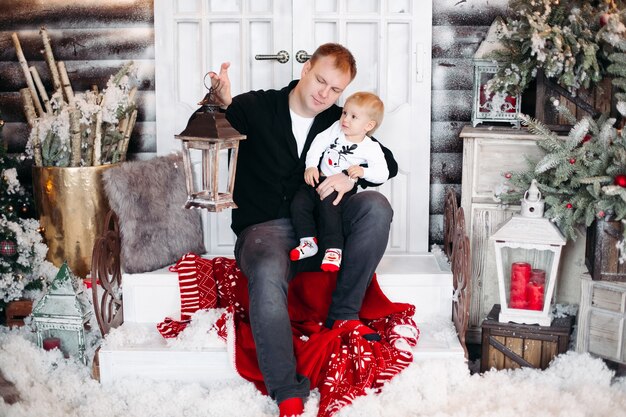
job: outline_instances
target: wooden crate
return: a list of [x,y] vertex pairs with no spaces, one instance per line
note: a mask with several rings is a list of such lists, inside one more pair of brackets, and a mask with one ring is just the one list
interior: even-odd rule
[[585,274],[581,279],[581,295],[577,329],[576,350],[580,352],[588,352],[617,363],[626,364],[626,283],[605,281],[593,281],[589,275]]
[[31,314],[33,304],[32,300],[16,300],[8,303],[5,308],[5,322],[6,326],[10,327],[15,326],[24,326],[24,319]]
[[587,235],[585,255],[585,263],[590,273],[593,280],[615,281],[626,282],[626,263],[622,264],[619,263],[619,251],[615,245],[623,236],[622,229],[622,225],[620,221],[614,221],[596,220],[587,230]]
[[493,369],[512,369],[524,366],[535,368],[545,369],[556,355],[567,351],[574,317],[555,318],[550,326],[529,325],[497,322],[500,311],[500,305],[496,303],[482,324],[482,338],[481,373]]
[[542,71],[538,71],[535,82],[536,88],[531,90],[534,94],[527,94],[525,99],[532,102],[535,117],[555,131],[568,131],[572,127],[566,119],[556,111],[552,103],[553,98],[558,100],[563,105],[567,107],[578,120],[585,116],[596,116],[603,113],[608,113],[615,117],[619,117],[616,107],[616,102],[613,96],[612,79],[606,76],[602,81],[587,89],[581,88],[573,95],[567,90],[559,85],[553,80],[546,78]]

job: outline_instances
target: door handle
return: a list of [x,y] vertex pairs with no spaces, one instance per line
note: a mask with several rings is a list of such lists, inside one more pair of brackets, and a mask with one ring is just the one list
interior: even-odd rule
[[298,50],[300,51],[297,51],[295,57],[297,62],[302,63],[304,63],[311,58],[311,54],[310,56],[306,51],[302,50]]
[[282,50],[280,51],[275,55],[259,54],[255,55],[255,59],[258,60],[275,60],[282,64],[287,63],[290,57],[287,51]]

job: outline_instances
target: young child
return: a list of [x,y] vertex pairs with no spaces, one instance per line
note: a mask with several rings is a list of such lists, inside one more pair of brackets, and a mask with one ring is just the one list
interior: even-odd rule
[[[382,184],[388,179],[389,173],[384,155],[380,145],[369,137],[380,125],[384,114],[384,105],[377,95],[367,92],[358,92],[347,98],[340,119],[327,129],[316,136],[306,156],[306,166],[304,177],[306,183],[295,195],[291,205],[292,222],[301,244],[289,252],[292,261],[310,257],[318,253],[318,244],[315,213],[319,214],[318,221],[320,242],[326,249],[320,269],[327,271],[339,271],[341,263],[343,240],[341,205],[357,191],[356,182],[360,178],[375,184]],[[332,205],[337,195],[336,191],[321,201],[315,188],[327,177],[341,172],[346,173],[355,184],[354,188],[344,196],[338,205]]]

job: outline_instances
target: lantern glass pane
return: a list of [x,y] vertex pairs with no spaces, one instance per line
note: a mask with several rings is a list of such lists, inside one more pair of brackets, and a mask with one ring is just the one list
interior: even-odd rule
[[[64,355],[78,358],[81,357],[85,349],[84,342],[80,336],[80,331],[76,330],[71,330],[55,328],[42,331],[42,340],[49,338],[60,338],[60,349]],[[82,346],[80,345],[82,340]]]
[[554,259],[554,252],[550,250],[504,247],[501,249],[503,273],[503,282],[505,289],[506,302],[509,308],[535,310],[543,310],[544,298],[550,282],[554,279],[551,275]]

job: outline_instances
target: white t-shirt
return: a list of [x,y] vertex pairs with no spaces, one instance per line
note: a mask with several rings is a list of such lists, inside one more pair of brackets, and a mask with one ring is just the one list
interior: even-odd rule
[[364,168],[364,174],[363,179],[376,184],[382,184],[388,179],[389,173],[383,151],[380,145],[367,136],[359,143],[355,143],[346,139],[341,129],[340,122],[338,121],[327,129],[317,135],[307,153],[306,160],[306,168],[319,166],[320,170],[324,176],[330,176],[339,173],[353,165],[367,164],[369,166]]
[[297,143],[297,150],[298,156],[301,156],[306,140],[308,133],[313,122],[314,118],[303,117],[297,114],[290,109],[290,113],[292,122],[292,130]]

